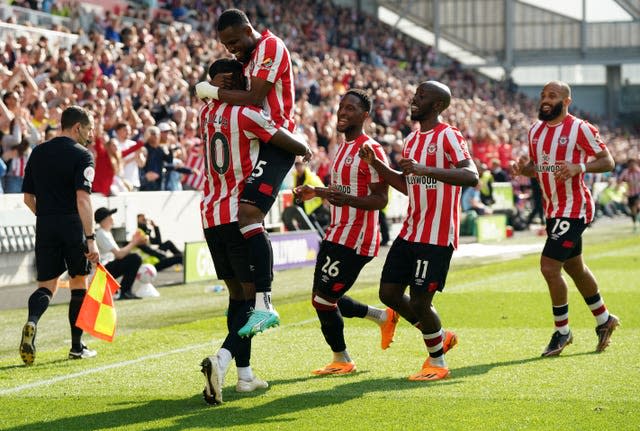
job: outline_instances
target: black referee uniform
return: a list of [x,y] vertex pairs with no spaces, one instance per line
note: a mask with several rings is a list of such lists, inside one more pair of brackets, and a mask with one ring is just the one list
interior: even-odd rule
[[[91,265],[86,256],[87,245],[81,217],[78,208],[78,190],[86,191],[88,200],[95,172],[93,157],[84,146],[67,136],[59,136],[35,147],[26,165],[23,186],[26,203],[28,198],[33,203],[32,194],[35,198],[36,230],[36,245],[35,249],[37,277],[40,286],[29,298],[29,314],[27,324],[23,327],[20,354],[25,364],[31,365],[35,358],[35,339],[37,323],[48,307],[56,288],[51,286],[51,281],[57,279],[66,269],[71,278],[90,274]],[[75,325],[86,291],[75,287],[71,292],[68,316],[71,329],[72,346],[69,355],[69,359],[81,359],[95,356],[96,352],[87,348],[81,341],[83,331]],[[90,137],[91,131],[85,112],[84,123],[76,121],[71,126],[90,128],[84,135]],[[82,108],[67,108],[78,111]],[[84,136],[82,141],[89,141]]]
[[45,281],[59,276],[67,269],[70,277],[89,274],[90,266],[85,256],[84,232],[76,204],[76,190],[84,190],[90,194],[95,170],[92,156],[86,148],[67,137],[57,137],[34,148],[26,166],[22,192],[36,195],[36,264],[38,281]]

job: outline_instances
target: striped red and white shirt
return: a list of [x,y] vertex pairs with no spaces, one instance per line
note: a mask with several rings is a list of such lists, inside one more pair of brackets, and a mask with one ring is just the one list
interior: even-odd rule
[[[426,176],[408,175],[406,179],[409,202],[408,213],[404,221],[399,236],[408,241],[443,246],[453,245],[457,249],[459,234],[460,208],[460,197],[461,187],[445,183]],[[451,169],[464,160],[471,158],[465,141],[459,130],[445,123],[440,123],[434,128],[426,132],[415,131],[406,137],[402,155],[428,167]]]
[[[331,223],[326,232],[325,237],[326,241],[337,243],[353,249],[360,255],[367,256],[377,256],[380,246],[380,236],[377,210],[365,210],[344,205],[344,206],[331,206]],[[363,133],[353,141],[342,143],[339,147],[330,169],[331,177],[331,184],[343,192],[352,196],[365,197],[371,194],[369,186],[371,184],[383,182],[376,171],[360,158],[358,152],[362,145],[367,142],[371,145],[378,158],[387,163],[386,155],[380,144]]]
[[17,156],[11,159],[10,168],[6,175],[9,176],[24,178],[26,165],[30,156],[31,152],[30,150],[24,153],[20,156]]
[[216,101],[211,101],[200,109],[199,116],[199,131],[204,143],[206,175],[201,211],[204,229],[237,221],[239,197],[244,187],[245,179],[251,174],[258,157],[260,142],[268,142],[277,131],[274,123],[265,113],[254,107],[235,106]]
[[198,142],[190,150],[185,161],[185,165],[190,168],[198,171],[197,175],[195,172],[187,175],[182,179],[183,184],[188,186],[195,190],[203,190],[206,177],[204,172],[205,162],[204,154],[201,147],[202,143]]
[[263,108],[274,121],[277,127],[284,127],[293,132],[295,128],[293,116],[294,94],[294,75],[289,52],[283,41],[268,30],[264,30],[249,62],[245,65],[244,72],[250,85],[253,76],[274,84],[264,100]]
[[606,149],[605,145],[600,138],[597,128],[585,121],[568,114],[561,124],[552,126],[544,121],[537,121],[530,129],[528,134],[529,144],[529,155],[534,165],[537,178],[543,191],[545,215],[548,218],[584,218],[586,223],[590,223],[594,216],[595,204],[590,192],[584,182],[584,173],[575,176],[564,182],[558,182],[553,175],[559,168],[558,161],[566,161],[572,163],[586,163],[588,158]]
[[627,195],[630,196],[640,195],[640,167],[636,166],[633,170],[628,168],[622,171],[620,175],[619,180],[627,183],[628,187]]

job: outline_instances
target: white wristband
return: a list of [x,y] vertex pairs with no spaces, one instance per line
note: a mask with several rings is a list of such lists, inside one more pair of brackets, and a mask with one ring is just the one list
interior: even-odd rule
[[196,84],[195,88],[198,98],[202,99],[207,98],[214,99],[218,100],[218,92],[219,88],[210,84],[209,82],[203,81]]
[[580,170],[582,173],[586,172],[586,167],[585,163],[580,163],[579,166],[580,166]]

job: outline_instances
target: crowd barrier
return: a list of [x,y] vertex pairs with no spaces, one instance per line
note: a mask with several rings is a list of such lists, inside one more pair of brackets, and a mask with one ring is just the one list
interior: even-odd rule
[[[102,206],[118,210],[114,215],[114,236],[117,242],[126,242],[137,229],[137,214],[143,213],[160,227],[163,239],[172,241],[176,244],[184,244],[189,262],[185,271],[185,281],[194,281],[211,277],[214,272],[203,235],[200,211],[201,192],[191,191],[171,192],[162,191],[122,193],[116,196],[106,197],[95,194],[91,196],[94,209]],[[35,217],[24,204],[22,194],[2,194],[0,198],[0,286],[29,283],[35,279],[34,263],[35,229]],[[316,246],[320,239],[318,232],[306,232],[299,238],[291,233],[281,235],[284,231],[281,214],[285,208],[293,204],[293,196],[290,190],[283,190],[265,220],[265,227],[270,231],[274,246],[275,269],[286,269],[293,266],[312,264],[315,258]],[[506,237],[506,219],[503,215],[479,216],[475,222],[475,232],[479,242],[500,240]],[[406,213],[408,197],[395,190],[390,190],[388,207],[384,210],[390,223],[400,222]],[[510,183],[495,183],[494,188],[495,208],[513,207],[513,192]]]

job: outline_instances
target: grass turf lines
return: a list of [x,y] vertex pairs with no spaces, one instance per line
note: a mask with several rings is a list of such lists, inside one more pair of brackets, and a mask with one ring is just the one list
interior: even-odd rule
[[[274,298],[284,326],[253,338],[252,366],[257,374],[269,382],[270,389],[247,394],[235,393],[235,366],[227,373],[223,406],[209,407],[202,399],[203,379],[199,370],[199,360],[218,349],[225,332],[224,308],[228,297],[203,292],[203,284],[161,288],[161,298],[117,303],[119,324],[115,342],[111,344],[85,337],[85,341],[100,354],[95,360],[66,361],[70,337],[66,305],[52,306],[42,318],[38,329],[36,366],[22,366],[17,350],[26,310],[0,310],[0,430],[206,430],[221,428],[234,430],[275,429],[424,430],[428,429],[467,430],[537,430],[638,429],[640,418],[640,329],[638,281],[640,277],[640,242],[637,237],[615,231],[603,235],[592,229],[585,235],[585,260],[597,277],[608,308],[622,319],[622,326],[613,334],[611,347],[602,354],[593,354],[596,343],[593,317],[570,281],[570,322],[575,340],[559,358],[539,358],[554,329],[551,307],[544,281],[538,270],[538,255],[491,264],[477,264],[471,260],[454,262],[443,294],[436,295],[436,304],[446,328],[458,331],[461,343],[446,356],[453,376],[441,382],[410,382],[405,378],[419,369],[427,353],[418,332],[401,319],[395,341],[387,351],[379,350],[379,329],[370,320],[345,319],[347,347],[359,369],[354,375],[315,377],[309,371],[329,363],[332,355],[325,343],[309,299],[312,268],[277,273]],[[377,305],[377,283],[383,259],[377,258],[367,266],[352,292],[354,298]]]

